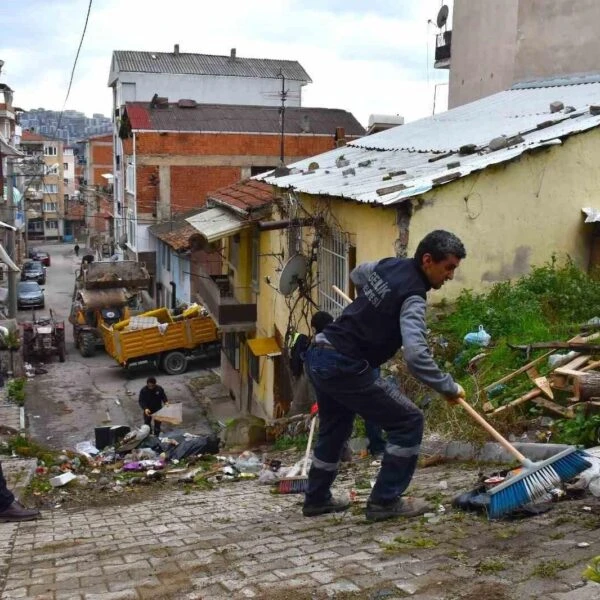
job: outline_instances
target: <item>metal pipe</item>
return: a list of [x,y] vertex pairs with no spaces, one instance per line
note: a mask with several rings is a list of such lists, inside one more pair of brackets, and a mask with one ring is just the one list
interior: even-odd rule
[[261,221],[257,222],[259,231],[268,231],[288,228],[291,226],[300,226],[298,227],[316,225],[322,223],[323,219],[320,217],[308,217],[306,218],[281,220],[277,221]]
[[[12,160],[9,158],[7,161],[7,206],[8,224],[13,227],[7,231],[7,253],[12,260],[16,263],[15,250],[14,211],[14,189],[13,166]],[[17,272],[10,268],[8,275],[8,317],[12,319],[16,318],[17,314],[17,284],[18,286]]]

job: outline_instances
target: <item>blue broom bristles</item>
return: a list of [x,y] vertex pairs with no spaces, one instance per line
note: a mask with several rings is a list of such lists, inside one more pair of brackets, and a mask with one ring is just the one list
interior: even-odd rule
[[570,447],[554,456],[538,463],[528,463],[519,474],[506,480],[502,483],[489,490],[490,498],[488,513],[489,519],[496,519],[544,496],[561,483],[570,480],[583,471],[591,467],[590,461],[586,460],[587,454],[573,447]]

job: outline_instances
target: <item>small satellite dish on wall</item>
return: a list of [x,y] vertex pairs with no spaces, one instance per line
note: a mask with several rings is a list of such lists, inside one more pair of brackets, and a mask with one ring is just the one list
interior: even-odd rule
[[279,281],[279,292],[285,296],[291,295],[300,285],[300,283],[304,281],[306,276],[307,266],[306,257],[301,254],[296,254],[287,261],[282,270]]
[[449,14],[449,10],[447,5],[442,5],[438,13],[436,20],[437,27],[441,29],[443,27],[446,25]]

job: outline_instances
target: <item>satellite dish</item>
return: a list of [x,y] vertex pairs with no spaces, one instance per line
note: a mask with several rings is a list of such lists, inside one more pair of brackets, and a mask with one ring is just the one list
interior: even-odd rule
[[442,5],[438,13],[436,20],[437,27],[441,29],[443,27],[446,25],[449,14],[449,10],[447,5]]
[[279,281],[279,292],[285,296],[291,295],[299,286],[306,276],[307,266],[306,257],[301,254],[296,254],[287,261],[282,270]]

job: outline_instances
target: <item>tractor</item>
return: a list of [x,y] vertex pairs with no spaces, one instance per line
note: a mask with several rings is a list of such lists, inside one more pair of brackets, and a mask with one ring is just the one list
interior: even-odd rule
[[42,361],[46,361],[50,356],[57,355],[60,362],[65,362],[66,357],[65,334],[65,328],[64,321],[57,321],[54,316],[50,310],[50,317],[45,316],[36,318],[34,313],[33,320],[21,323],[23,331],[23,340],[22,344],[23,352],[23,359],[27,362],[31,362],[36,359]]
[[110,326],[131,316],[130,310],[139,303],[138,298],[140,291],[148,289],[150,278],[144,265],[133,261],[105,261],[93,262],[93,256],[84,256],[76,276],[71,309],[69,320],[73,327],[73,337],[76,346],[83,357],[89,357],[94,355],[97,347],[103,347],[103,339],[100,333],[101,326]]

